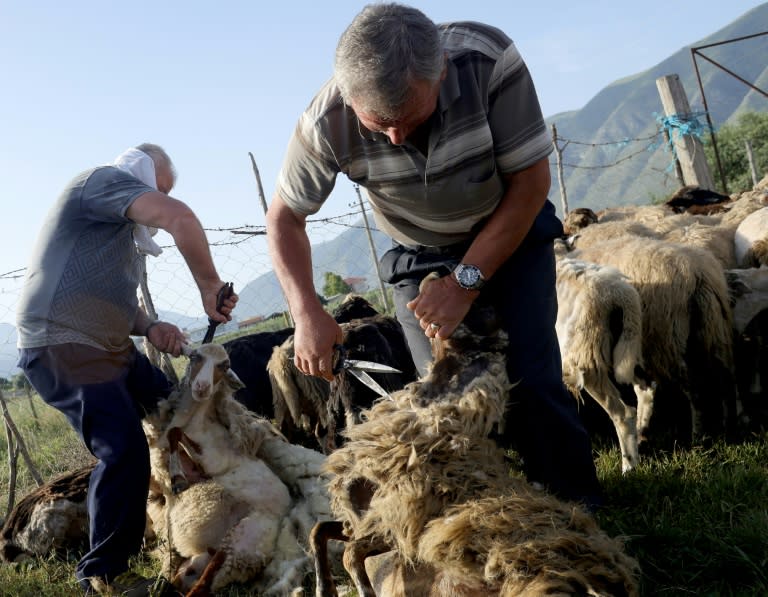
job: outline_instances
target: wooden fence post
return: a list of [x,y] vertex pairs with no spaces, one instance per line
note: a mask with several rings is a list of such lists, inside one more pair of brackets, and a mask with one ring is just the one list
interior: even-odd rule
[[559,147],[557,139],[558,139],[556,126],[553,122],[552,127],[552,131],[553,145],[555,150],[556,156],[557,177],[560,191],[561,201],[563,212],[563,220],[567,216],[569,212],[566,189],[564,181],[562,161],[562,151],[569,143],[567,140],[562,148]]
[[[679,161],[685,185],[692,185],[711,190],[715,188],[701,141],[695,135],[682,133],[671,135],[676,155]],[[691,119],[691,112],[688,100],[678,75],[669,75],[656,79],[657,86],[665,113],[667,117],[675,116],[684,121]]]
[[[249,152],[250,157],[255,178],[256,178],[260,202],[264,213],[266,217],[268,210],[268,205],[266,201],[260,174],[253,154]],[[284,317],[287,327],[294,327],[294,323],[289,308],[284,313]]]
[[756,165],[753,148],[750,140],[746,140],[745,143],[746,152],[750,168],[751,176],[753,184],[753,188],[757,187],[759,181],[758,172]]
[[361,193],[359,189],[359,185],[355,185],[355,190],[357,194],[360,210],[363,217],[369,245],[373,260],[374,268],[376,272],[382,300],[382,304],[386,312],[389,312],[390,308],[389,302],[387,296],[386,289],[379,273],[378,263],[378,258],[376,250],[365,209],[363,202]]

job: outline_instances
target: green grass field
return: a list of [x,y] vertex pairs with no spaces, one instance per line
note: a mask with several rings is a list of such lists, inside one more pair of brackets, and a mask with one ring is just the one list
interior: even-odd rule
[[[642,567],[641,592],[642,596],[768,596],[768,434],[758,434],[737,446],[718,442],[706,448],[678,449],[645,456],[637,469],[625,477],[620,471],[620,454],[610,440],[596,440],[595,453],[598,472],[607,496],[607,506],[596,514],[600,524],[610,534],[625,537],[628,552],[638,559]],[[89,456],[62,416],[35,397],[31,399],[22,396],[9,399],[10,414],[26,441],[36,467],[45,480],[86,463]],[[80,594],[72,578],[77,553],[68,558],[44,558],[22,565],[0,564],[0,596],[27,597],[56,597]],[[5,437],[0,442],[0,461],[6,463],[0,471],[0,506],[5,514],[9,487],[7,443]],[[23,460],[19,459],[16,501],[35,486]],[[148,558],[137,558],[133,568],[145,574],[157,573],[160,565]],[[227,597],[252,595],[247,589],[234,587],[221,595]]]

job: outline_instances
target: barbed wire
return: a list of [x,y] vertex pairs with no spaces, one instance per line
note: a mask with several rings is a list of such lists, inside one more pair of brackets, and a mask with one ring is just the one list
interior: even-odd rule
[[[266,242],[266,226],[243,224],[230,227],[205,228],[213,257],[222,279],[239,281],[239,290],[244,290],[251,282],[272,271],[272,266]],[[163,251],[162,256],[148,261],[148,277],[151,291],[158,310],[175,313],[192,328],[200,321],[205,322],[196,287],[182,256],[174,244],[161,244]],[[6,377],[15,365],[15,309],[21,295],[26,267],[0,274],[0,377]],[[660,127],[653,134],[611,141],[596,142],[559,138],[565,145],[571,144],[594,149],[615,147],[619,152],[635,143],[642,143],[642,147],[628,154],[592,164],[564,163],[569,169],[604,170],[626,162],[664,146],[658,139],[662,132]],[[338,215],[307,218],[307,230],[313,246],[335,239],[342,230],[365,228],[362,215],[371,213],[369,205],[362,208],[356,202],[349,205],[351,211]],[[242,294],[238,310],[245,316],[252,312],[262,314],[282,311],[286,308],[281,294],[275,290],[273,281],[269,288],[249,290],[245,298]],[[669,168],[661,170],[659,157],[646,165],[638,184],[665,186],[670,182]],[[316,271],[341,272],[341,262],[347,257],[336,255],[321,263],[313,253],[313,265]],[[361,235],[360,245],[344,247],[344,251],[358,261],[370,253],[370,248]],[[617,190],[613,186],[598,179],[590,182],[590,188],[608,197]],[[665,126],[674,126],[671,119]],[[375,263],[369,270],[376,272]],[[369,280],[367,290],[373,289]],[[251,302],[247,306],[244,298]]]

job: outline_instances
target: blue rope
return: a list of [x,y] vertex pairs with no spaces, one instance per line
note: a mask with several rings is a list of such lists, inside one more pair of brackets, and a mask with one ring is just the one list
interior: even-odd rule
[[700,141],[705,142],[703,135],[707,132],[708,128],[698,118],[706,116],[706,112],[693,112],[686,114],[674,114],[667,116],[661,116],[654,112],[656,119],[662,130],[667,132],[668,141],[666,144],[665,151],[671,151],[674,158],[666,170],[670,172],[673,168],[674,161],[677,157],[674,141],[687,135],[697,137]]
[[706,112],[693,112],[688,114],[674,114],[667,116],[661,116],[655,113],[657,121],[662,129],[667,131],[670,147],[675,139],[687,135],[696,137],[703,141],[703,135],[709,129],[698,119],[706,114]]

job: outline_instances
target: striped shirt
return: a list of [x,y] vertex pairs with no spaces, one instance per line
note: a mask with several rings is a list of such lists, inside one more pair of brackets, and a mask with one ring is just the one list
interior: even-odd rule
[[447,56],[447,74],[441,85],[436,110],[432,117],[426,157],[410,142],[394,146],[384,134],[370,131],[360,124],[354,111],[342,100],[333,79],[326,83],[300,118],[289,144],[277,183],[277,191],[290,208],[304,215],[316,213],[329,195],[340,172],[366,190],[379,228],[401,244],[443,246],[471,238],[498,204],[504,192],[503,175],[522,170],[547,156],[553,150],[529,71],[511,40],[501,30],[472,21],[438,25]]

